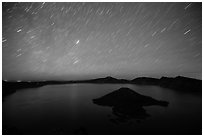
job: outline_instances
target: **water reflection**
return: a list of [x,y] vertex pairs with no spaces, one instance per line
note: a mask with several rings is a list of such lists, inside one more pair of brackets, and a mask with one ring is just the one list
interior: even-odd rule
[[110,119],[110,121],[116,124],[126,122],[132,119],[134,119],[138,120],[138,122],[143,119],[145,119],[150,116],[143,107],[144,106],[150,106],[155,105],[160,106],[167,107],[169,103],[165,101],[162,101],[151,98],[152,97],[142,95],[128,88],[125,88],[123,87],[108,94],[99,98],[95,99],[93,99],[93,103],[99,105],[103,106],[107,106],[112,107],[112,113],[118,118],[114,119]]
[[[202,124],[202,97],[184,93],[182,94],[175,91],[153,86],[140,86],[129,84],[69,84],[65,85],[52,85],[36,88],[20,90],[6,97],[2,105],[2,134],[10,134],[45,135],[64,134],[68,135],[77,134],[106,135],[115,134],[113,135],[158,134],[201,134]],[[127,91],[123,88],[122,88],[124,92],[113,92],[122,87],[128,87]],[[100,101],[96,98],[101,98],[106,97],[106,100]],[[170,102],[170,104],[164,101],[158,101],[160,100],[165,100]],[[96,99],[94,104],[92,99]],[[167,108],[159,106],[168,106]]]

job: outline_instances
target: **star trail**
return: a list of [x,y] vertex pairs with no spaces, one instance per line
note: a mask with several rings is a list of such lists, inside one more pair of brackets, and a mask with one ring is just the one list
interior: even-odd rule
[[64,3],[58,2],[42,2],[24,3],[2,3],[2,63],[3,79],[8,80],[40,80],[61,79],[65,80],[82,79],[87,79],[93,77],[106,76],[110,75],[115,77],[128,78],[134,78],[138,76],[151,76],[155,77],[180,75],[197,78],[201,78],[202,64],[202,3],[149,3],[135,2],[131,3],[111,2],[97,2],[93,3],[85,2],[68,2]]

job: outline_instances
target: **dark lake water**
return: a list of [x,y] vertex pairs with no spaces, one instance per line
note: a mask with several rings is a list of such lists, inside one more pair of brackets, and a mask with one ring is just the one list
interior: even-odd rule
[[[20,90],[6,97],[2,105],[2,110],[3,128],[6,127],[11,128],[23,134],[201,134],[202,122],[202,97],[197,95],[186,93],[180,93],[180,92],[155,86],[142,86],[127,84],[69,84],[65,85],[48,85],[43,87],[37,88]],[[149,96],[155,99],[160,100],[168,101],[169,103],[168,107],[152,106],[144,107],[144,108],[150,116],[143,119],[137,119],[133,118],[121,119],[116,115],[112,113],[112,108],[97,105],[92,102],[92,99],[98,98],[122,87],[127,87],[143,95]]]

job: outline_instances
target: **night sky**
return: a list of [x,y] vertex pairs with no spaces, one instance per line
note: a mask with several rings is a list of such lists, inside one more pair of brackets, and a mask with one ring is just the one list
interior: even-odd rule
[[163,76],[175,76],[179,75],[201,79],[202,65],[202,7],[201,3],[141,3],[122,3],[118,2],[114,3],[83,3],[79,2],[55,3],[45,3],[2,3],[2,70],[3,80],[70,80],[96,78],[107,76],[112,76],[118,78],[125,78],[130,79],[142,76],[160,77]]

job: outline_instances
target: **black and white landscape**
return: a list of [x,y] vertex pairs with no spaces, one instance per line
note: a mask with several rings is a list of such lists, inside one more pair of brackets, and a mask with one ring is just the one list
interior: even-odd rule
[[2,135],[202,135],[202,3],[188,2],[177,3],[167,2],[62,2],[2,2],[2,131]]

